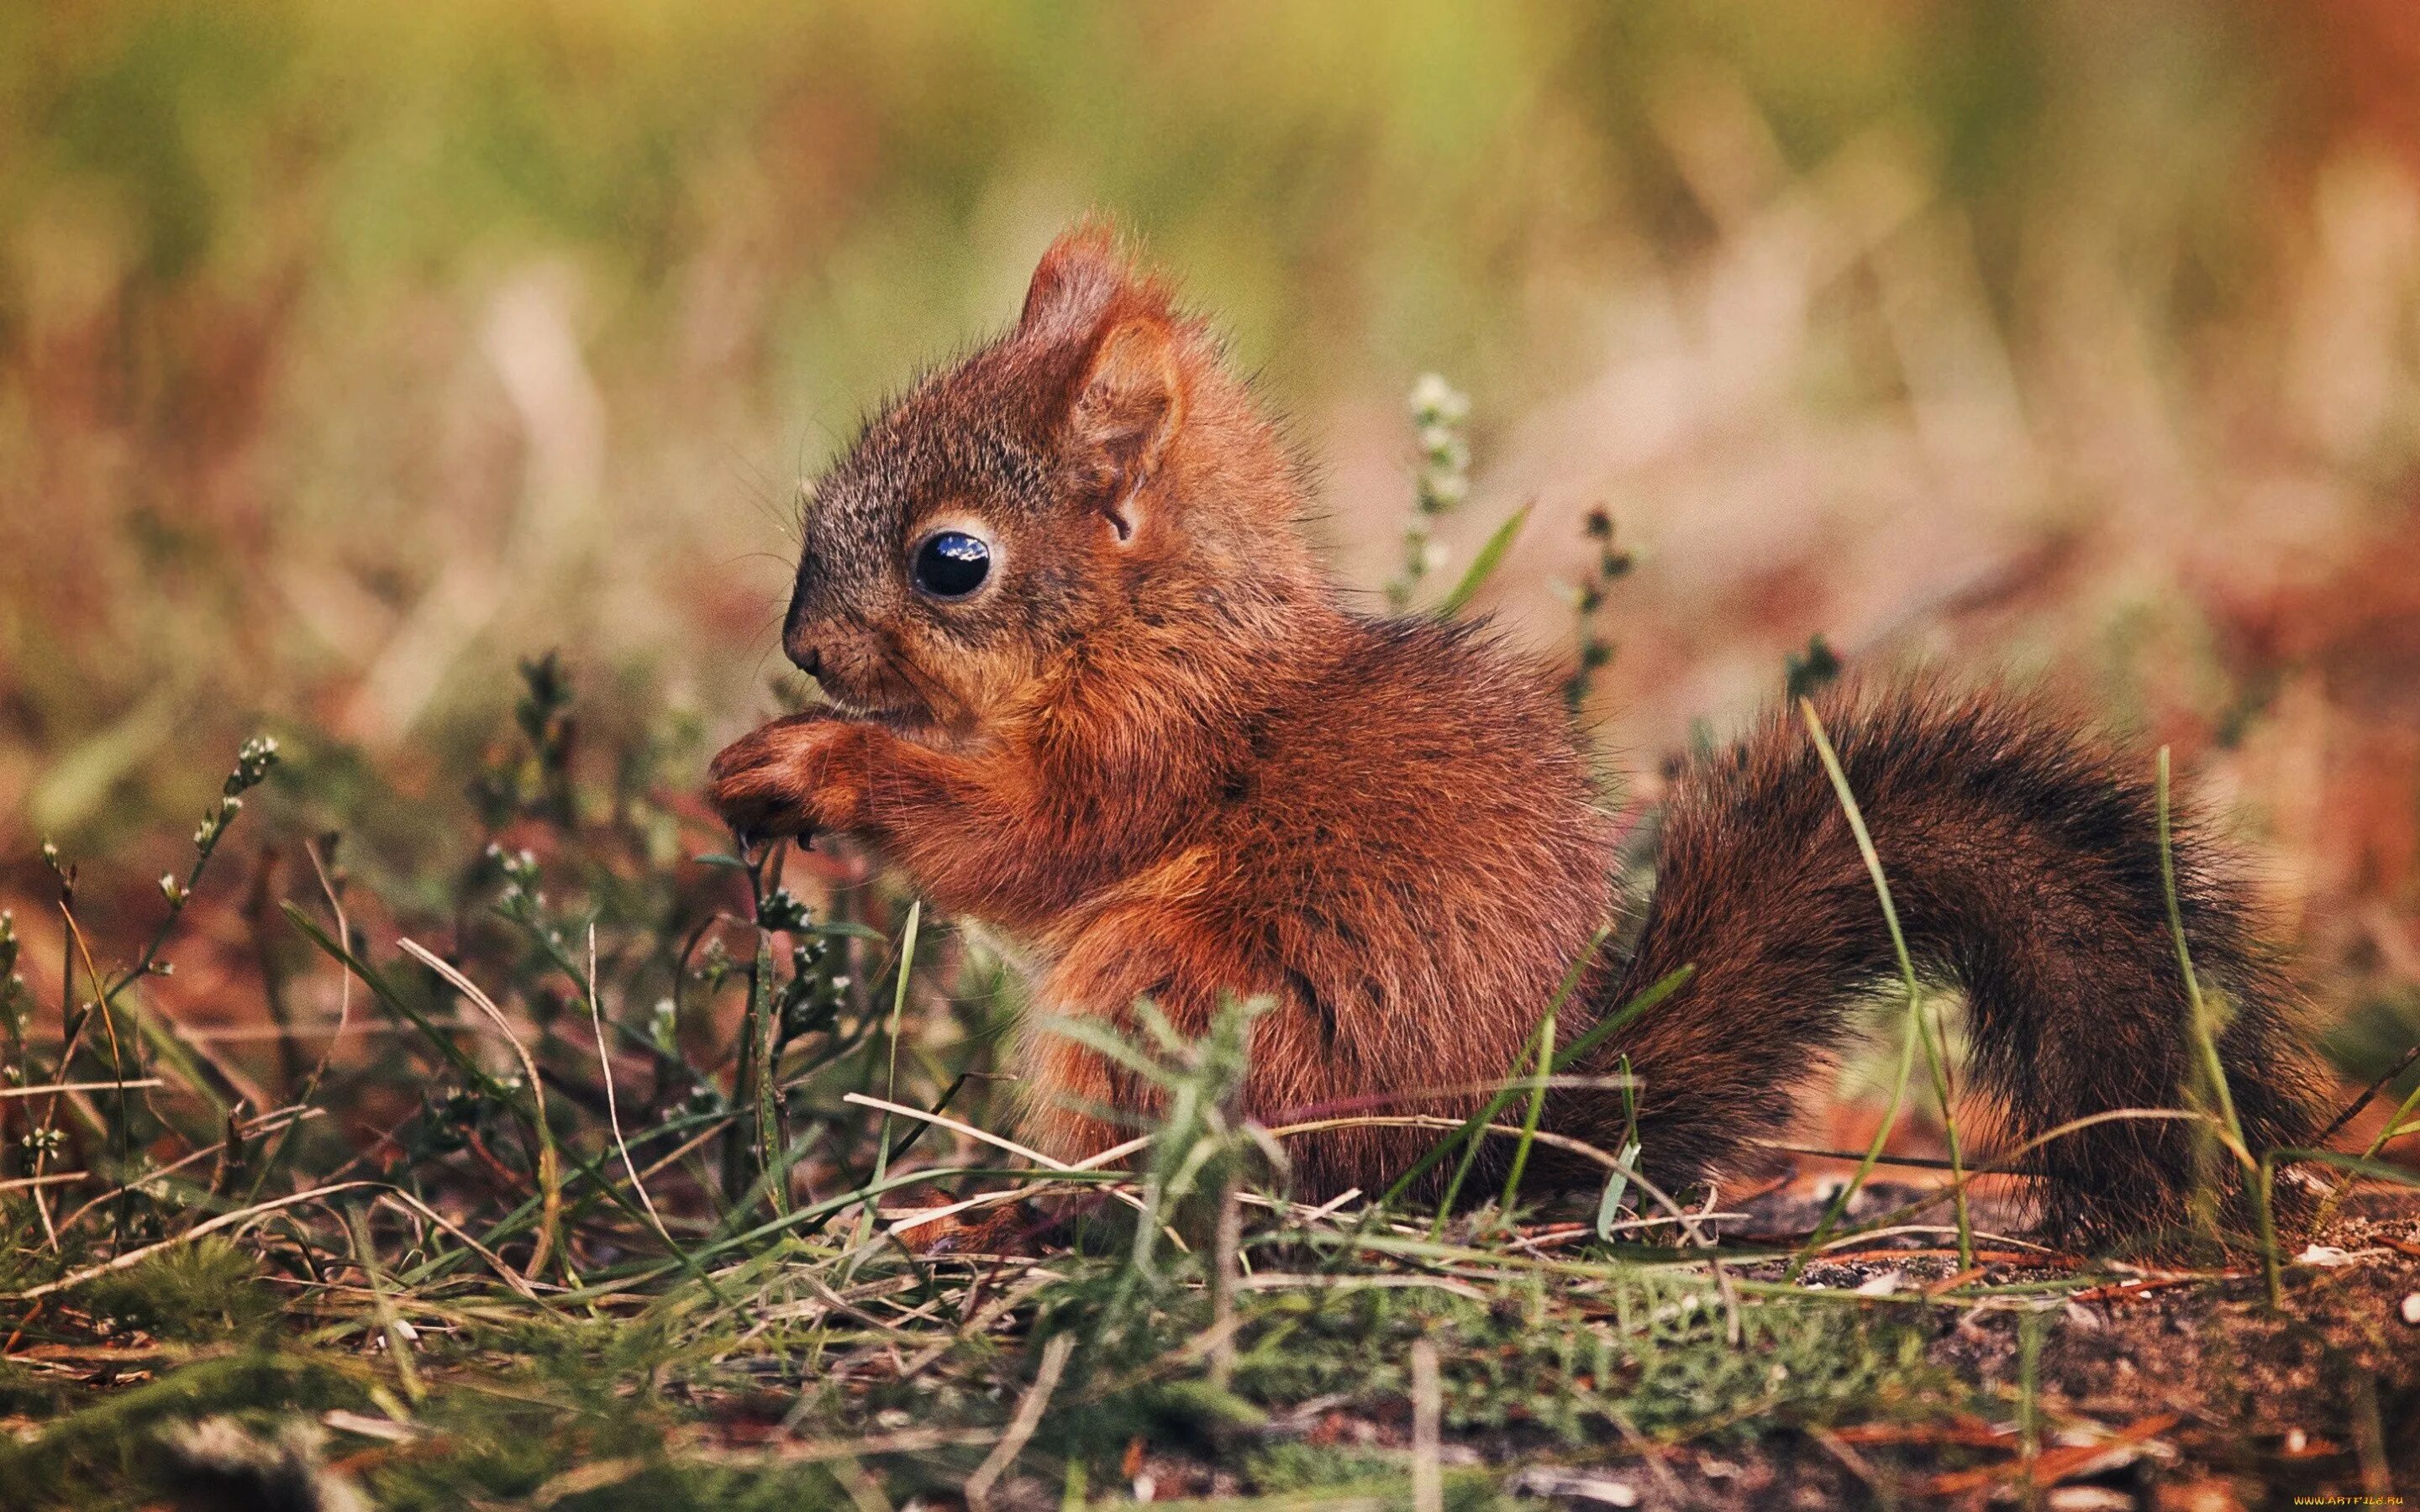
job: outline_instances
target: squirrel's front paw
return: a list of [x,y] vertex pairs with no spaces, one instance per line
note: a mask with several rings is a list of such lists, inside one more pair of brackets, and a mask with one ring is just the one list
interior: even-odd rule
[[861,811],[866,787],[866,742],[882,732],[823,711],[812,711],[766,724],[725,748],[709,765],[709,798],[728,825],[744,835],[761,839],[855,828]]

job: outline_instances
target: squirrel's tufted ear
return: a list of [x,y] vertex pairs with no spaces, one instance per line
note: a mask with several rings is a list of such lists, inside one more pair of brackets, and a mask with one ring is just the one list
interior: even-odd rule
[[1064,402],[1063,435],[1082,474],[1085,499],[1111,521],[1121,540],[1131,539],[1138,522],[1137,490],[1155,472],[1185,417],[1187,386],[1177,325],[1165,285],[1134,268],[1108,225],[1091,221],[1062,234],[1044,255],[1033,275],[1019,323],[1019,333],[1080,352]]
[[1113,525],[1121,541],[1132,538],[1138,522],[1138,491],[1155,472],[1185,417],[1185,384],[1176,348],[1176,334],[1165,316],[1140,315],[1115,322],[1099,342],[1066,418],[1067,439],[1089,474],[1087,493]]
[[1018,323],[1021,332],[1048,339],[1074,340],[1095,333],[1104,316],[1114,305],[1135,301],[1138,296],[1164,300],[1155,282],[1139,274],[1121,249],[1114,230],[1103,221],[1084,221],[1059,235],[1043,255],[1032,278]]

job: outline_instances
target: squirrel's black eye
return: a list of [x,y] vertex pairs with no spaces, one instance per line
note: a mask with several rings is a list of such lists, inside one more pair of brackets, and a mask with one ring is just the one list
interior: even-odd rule
[[961,532],[940,531],[928,537],[916,548],[912,571],[917,588],[938,598],[954,599],[965,597],[979,589],[988,577],[991,556],[990,547],[979,537]]

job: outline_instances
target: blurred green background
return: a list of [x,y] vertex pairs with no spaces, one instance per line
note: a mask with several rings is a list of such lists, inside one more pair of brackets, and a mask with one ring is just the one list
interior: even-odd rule
[[403,852],[461,829],[461,784],[515,694],[514,658],[553,646],[619,717],[690,730],[660,780],[692,787],[706,747],[769,708],[795,489],[888,389],[1010,317],[1033,256],[1070,217],[1110,211],[1218,317],[1326,473],[1326,530],[1347,580],[1373,589],[1391,568],[1412,470],[1404,393],[1435,369],[1476,396],[1474,492],[1445,533],[1464,554],[1511,508],[1539,506],[1490,599],[1544,657],[1565,656],[1584,511],[1605,504],[1641,556],[1605,625],[1621,646],[1590,712],[1648,799],[1660,758],[1778,689],[1783,656],[1819,632],[1854,658],[1924,657],[2071,682],[2118,719],[2186,748],[2272,848],[2280,906],[2374,997],[2420,978],[2420,590],[2411,478],[2420,445],[2420,24],[2399,1],[1823,0],[1519,4],[881,5],[121,2],[0,8],[0,892],[37,895],[36,839],[98,854],[196,810],[243,733],[276,729],[301,752],[289,803]]

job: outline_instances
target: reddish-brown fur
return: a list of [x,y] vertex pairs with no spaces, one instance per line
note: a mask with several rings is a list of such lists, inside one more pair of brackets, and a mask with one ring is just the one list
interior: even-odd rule
[[[1283,445],[1201,324],[1173,311],[1163,285],[1132,271],[1106,232],[1080,228],[1051,247],[1015,329],[888,408],[817,489],[784,644],[834,701],[739,740],[714,764],[716,803],[753,835],[837,830],[870,841],[943,908],[985,919],[1032,951],[1042,1008],[1124,1025],[1143,996],[1197,1033],[1227,993],[1276,1000],[1257,1026],[1245,1110],[1266,1122],[1341,1106],[1458,1114],[1510,1072],[1584,942],[1618,912],[1610,839],[1581,749],[1547,678],[1478,629],[1346,609],[1297,529],[1306,495]],[[1979,1074],[2026,1130],[2102,1107],[2175,1101],[2183,1041],[2178,980],[2158,965],[2165,936],[2143,782],[2057,722],[2004,701],[1920,694],[1828,704],[1926,968],[1963,982],[1977,1007]],[[1625,1053],[1638,1076],[1648,1168],[1675,1185],[1716,1174],[1789,1117],[1787,1088],[1841,1039],[1852,1005],[1891,969],[1875,902],[1804,734],[1778,721],[1685,779],[1669,814],[1660,886],[1634,961],[1597,971],[1565,1014],[1566,1036],[1675,964],[1695,964],[1697,981],[1600,1054],[1601,1071]],[[2309,1126],[2302,1064],[2234,899],[2194,840],[2180,853],[2196,945],[2239,1008],[2227,1052],[2261,1137],[2290,1138]],[[2173,1216],[2186,1161],[2175,1132],[2130,1125],[2054,1145],[2050,1217],[2097,1238]],[[1148,1111],[1147,1088],[1068,1039],[1034,1035],[1024,1047],[1024,1135],[1054,1156],[1079,1157],[1127,1136],[1098,1114]],[[1358,1128],[1295,1142],[1295,1182],[1310,1195],[1382,1186],[1435,1137],[1418,1130]],[[936,603],[910,586],[908,554],[928,530],[964,526],[992,543],[993,578],[964,602]],[[1557,1124],[1607,1140],[1618,1098],[1558,1093]]]

